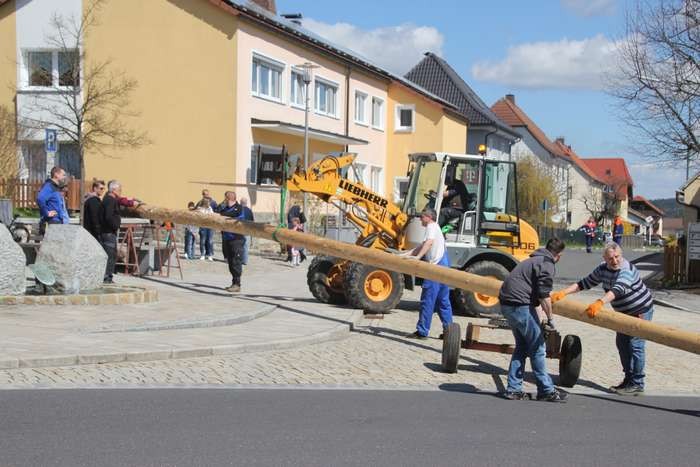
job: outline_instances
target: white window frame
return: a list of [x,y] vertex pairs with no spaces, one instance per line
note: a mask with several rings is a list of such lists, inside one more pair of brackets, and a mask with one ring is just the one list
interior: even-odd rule
[[[316,114],[338,119],[338,99],[340,91],[339,83],[333,81],[317,75],[314,79],[314,111]],[[334,88],[335,90],[333,101],[333,106],[334,112],[329,112],[319,109],[318,106],[320,103],[321,99],[319,98],[317,84],[322,84],[326,86]]]
[[[258,98],[282,104],[284,103],[285,77],[286,64],[280,61],[254,51],[250,62],[251,66],[251,72],[250,76],[251,80],[251,95]],[[279,97],[260,93],[258,89],[253,89],[252,74],[255,65],[255,61],[263,62],[271,70],[276,69],[281,74],[278,81],[279,91]],[[256,73],[256,87],[259,88],[260,81],[259,77],[259,73]],[[270,91],[272,88],[272,76],[270,73],[269,80]]]
[[[291,67],[290,72],[290,77],[289,81],[290,85],[289,98],[289,103],[291,107],[296,108],[301,110],[305,110],[305,106],[306,104],[305,100],[306,86],[303,80],[304,71],[294,67]],[[295,75],[302,77],[300,90],[301,98],[301,103],[295,102],[294,99],[294,87],[295,83],[294,76]]]
[[[396,104],[395,109],[395,132],[400,133],[411,133],[415,131],[415,104]],[[401,126],[401,120],[400,118],[402,110],[411,110],[411,126]]]
[[398,203],[404,200],[401,198],[400,183],[409,183],[409,177],[402,176],[394,177],[393,184],[393,198],[395,203]]
[[[368,164],[364,163],[354,162],[355,169],[354,170],[350,170],[352,181],[359,182],[366,186],[368,186],[366,182],[365,183],[366,169],[368,168]],[[355,170],[359,173],[359,181],[355,175]]]
[[[367,108],[368,99],[369,95],[366,93],[359,90],[355,90],[355,95],[354,106],[355,106],[354,113],[354,122],[359,125],[364,126],[369,126],[369,122]],[[362,113],[363,118],[358,118],[358,99],[360,96],[362,99],[362,103],[361,107]]]
[[[371,128],[382,131],[384,130],[385,110],[385,100],[381,98],[376,96],[372,96],[370,111],[370,116]],[[374,102],[376,101],[380,103],[379,116],[379,125],[375,124],[374,119]]]
[[[383,187],[384,186],[383,179],[383,167],[378,165],[370,164],[369,167],[369,176],[368,185],[372,191],[377,192],[375,193],[383,194],[384,190]],[[376,187],[373,182],[374,182],[374,172],[378,172],[377,185],[376,183]]]
[[[81,86],[82,73],[78,74],[79,79],[78,86],[71,85],[65,86],[60,86],[60,76],[58,58],[59,52],[65,52],[67,51],[53,48],[28,48],[22,49],[21,56],[19,88],[22,90],[33,91],[63,91],[72,90]],[[51,53],[51,76],[52,86],[34,86],[30,84],[29,53]],[[83,68],[81,62],[79,65],[81,73]],[[78,53],[77,49],[70,49]]]

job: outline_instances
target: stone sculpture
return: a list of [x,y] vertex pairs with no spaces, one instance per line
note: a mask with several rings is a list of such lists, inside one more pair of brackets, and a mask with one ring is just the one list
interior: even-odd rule
[[9,231],[4,225],[0,225],[0,295],[23,295],[26,291],[26,287],[25,268],[26,258],[22,248],[13,240]]
[[55,277],[57,288],[67,294],[76,294],[83,290],[95,289],[102,284],[107,260],[107,256],[104,250],[94,237],[81,226],[53,224],[48,226],[40,247],[36,262],[46,264]]

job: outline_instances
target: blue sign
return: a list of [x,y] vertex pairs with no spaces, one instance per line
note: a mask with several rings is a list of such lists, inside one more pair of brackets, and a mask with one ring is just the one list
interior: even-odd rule
[[57,130],[53,129],[45,129],[45,152],[49,153],[53,153],[57,152],[58,148]]

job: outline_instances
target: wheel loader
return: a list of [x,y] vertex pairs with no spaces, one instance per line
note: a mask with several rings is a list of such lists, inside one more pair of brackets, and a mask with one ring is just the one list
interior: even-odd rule
[[[402,251],[413,248],[422,242],[424,233],[418,214],[427,206],[441,213],[440,219],[451,267],[483,276],[488,276],[503,280],[519,261],[528,257],[540,244],[536,231],[518,216],[516,163],[489,160],[485,156],[444,153],[418,153],[409,155],[408,189],[401,207],[371,190],[355,177],[350,177],[356,153],[332,153],[306,167],[283,150],[281,155],[260,154],[258,170],[259,176],[274,180],[292,192],[309,193],[338,208],[359,231],[356,244],[391,252]],[[385,312],[397,306],[405,288],[411,289],[420,284],[420,279],[371,266],[326,256],[317,256],[310,264],[307,277],[309,289],[315,298],[324,303],[349,305],[373,313]],[[454,313],[471,316],[499,314],[498,298],[453,288],[450,296]],[[466,189],[468,195],[449,199],[448,185],[461,182]]]

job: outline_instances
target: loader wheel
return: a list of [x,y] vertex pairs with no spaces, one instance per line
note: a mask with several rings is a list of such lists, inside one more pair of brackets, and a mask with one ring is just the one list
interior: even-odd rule
[[339,305],[348,303],[343,290],[343,267],[344,261],[333,257],[323,256],[316,256],[309,266],[307,274],[307,283],[310,291],[314,297],[322,303]]
[[383,313],[396,307],[400,301],[404,288],[404,279],[402,274],[381,269],[376,267],[353,262],[347,267],[344,279],[344,283],[347,299],[350,306],[374,313]]
[[[497,297],[493,297],[460,289],[453,289],[450,294],[454,314],[458,315],[475,317],[482,316],[500,316],[500,305]],[[500,264],[492,261],[479,261],[468,266],[464,271],[484,277],[492,277],[502,281],[508,276],[508,270]]]
[[566,335],[562,342],[559,360],[559,385],[567,387],[573,387],[576,383],[579,377],[582,363],[582,345],[579,337],[575,335]]
[[461,343],[461,330],[458,323],[451,323],[444,329],[443,336],[442,359],[442,367],[445,372],[450,373],[455,373],[457,372]]

